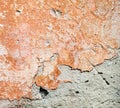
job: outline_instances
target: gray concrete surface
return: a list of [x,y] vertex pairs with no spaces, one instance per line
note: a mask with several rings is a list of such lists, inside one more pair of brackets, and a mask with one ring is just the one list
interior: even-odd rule
[[94,68],[91,72],[86,72],[82,73],[78,70],[73,70],[70,68],[66,66],[60,66],[60,70],[65,72],[64,73],[68,80],[69,79],[73,81],[70,83],[64,83],[59,86],[58,89],[54,90],[48,91],[50,93],[46,94],[43,92],[39,93],[39,87],[33,86],[34,100],[24,99],[20,100],[19,102],[17,101],[13,101],[11,102],[7,100],[1,100],[0,103],[0,108],[120,108],[120,48],[118,51],[118,55],[114,58],[110,60],[107,60],[102,64],[95,67]]

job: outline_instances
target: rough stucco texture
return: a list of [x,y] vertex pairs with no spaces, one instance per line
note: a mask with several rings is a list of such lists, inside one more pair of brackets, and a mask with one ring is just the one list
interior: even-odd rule
[[[67,81],[67,79],[63,81],[59,80],[57,77],[63,73],[58,70],[58,64],[62,64],[67,65],[75,69],[79,69],[83,71],[88,71],[92,70],[92,67],[98,64],[103,63],[104,60],[112,58],[115,54],[114,50],[120,46],[120,39],[119,30],[120,28],[119,23],[115,23],[113,19],[114,8],[119,0],[0,0],[0,99],[19,99],[22,97],[32,98],[31,88],[33,83],[34,83],[47,89],[56,89],[61,82]],[[38,67],[44,64],[43,72],[38,74],[37,71]],[[114,35],[111,33],[115,31]]]

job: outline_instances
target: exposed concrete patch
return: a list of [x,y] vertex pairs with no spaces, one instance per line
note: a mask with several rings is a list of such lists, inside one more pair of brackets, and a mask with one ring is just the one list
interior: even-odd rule
[[79,70],[71,70],[71,68],[66,66],[62,66],[60,71],[64,71],[66,75],[70,75],[66,77],[72,81],[73,82],[65,83],[61,84],[58,89],[54,90],[48,90],[49,93],[43,97],[39,92],[40,88],[38,87],[36,88],[34,84],[33,88],[33,92],[36,92],[34,100],[30,101],[32,100],[23,99],[18,102],[16,101],[8,102],[10,101],[0,101],[0,108],[45,108],[120,108],[120,50],[118,50],[118,55],[116,58],[109,60],[107,60],[102,64],[98,66],[94,67],[94,69],[90,72],[81,73]]

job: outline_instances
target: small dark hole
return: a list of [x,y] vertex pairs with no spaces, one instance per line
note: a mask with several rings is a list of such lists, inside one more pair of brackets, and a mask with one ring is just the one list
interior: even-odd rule
[[61,14],[63,13],[59,10],[55,10],[59,13]]
[[107,83],[105,84],[110,85],[110,83],[105,79],[107,78],[103,78],[103,80]]
[[21,11],[20,10],[16,10],[16,12],[21,13]]
[[57,9],[57,10],[53,8],[51,9],[56,16],[57,13],[61,15],[63,13],[61,11]]
[[112,78],[113,78],[113,76],[109,77]]
[[74,92],[77,94],[80,92],[78,91]]
[[103,74],[103,72],[98,72],[98,74]]
[[89,80],[86,80],[85,83],[89,82]]
[[40,88],[39,92],[41,93],[42,97],[44,97],[48,95],[49,93],[47,90],[41,87]]
[[107,80],[106,83],[107,85],[111,85],[110,84]]

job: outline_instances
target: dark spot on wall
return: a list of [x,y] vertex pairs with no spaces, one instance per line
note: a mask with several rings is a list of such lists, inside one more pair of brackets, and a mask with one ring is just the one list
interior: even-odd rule
[[86,80],[85,83],[89,82],[89,80]]
[[20,10],[16,10],[17,13],[21,13],[21,11]]
[[79,91],[75,91],[76,94],[79,94]]
[[98,74],[103,74],[103,72],[98,72]]
[[49,94],[49,92],[45,89],[41,87],[40,86],[39,93],[41,93],[41,95],[43,98]]

